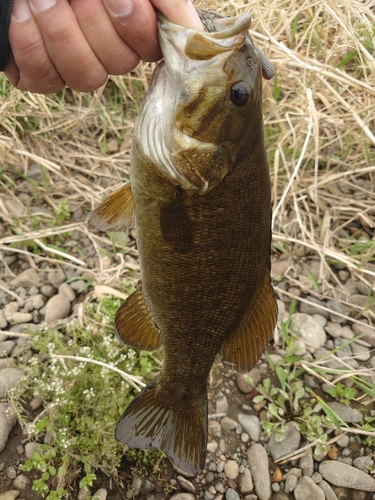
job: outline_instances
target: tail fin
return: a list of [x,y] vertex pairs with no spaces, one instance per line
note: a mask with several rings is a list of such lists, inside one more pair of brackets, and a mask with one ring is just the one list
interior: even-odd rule
[[117,425],[115,435],[117,440],[124,443],[130,447],[139,448],[160,448],[171,458],[176,465],[188,472],[198,474],[202,471],[205,462],[207,438],[207,399],[201,408],[174,408],[164,399],[157,396],[157,379],[153,379],[134,399],[125,410]]

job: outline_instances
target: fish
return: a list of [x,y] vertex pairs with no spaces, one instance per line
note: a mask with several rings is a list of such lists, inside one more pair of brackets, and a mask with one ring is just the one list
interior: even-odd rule
[[201,473],[205,463],[208,427],[207,387],[211,368],[217,357],[228,367],[246,372],[252,369],[270,340],[276,324],[277,308],[270,276],[271,228],[271,193],[269,172],[263,134],[262,95],[262,75],[270,79],[273,70],[264,55],[260,55],[248,32],[252,17],[248,12],[230,19],[211,13],[200,13],[206,30],[186,29],[171,22],[158,12],[158,32],[164,59],[155,70],[134,126],[131,155],[130,181],[113,193],[91,213],[89,227],[107,231],[123,231],[135,226],[140,263],[141,278],[134,291],[119,308],[115,318],[115,329],[119,340],[135,349],[154,350],[164,344],[164,361],[160,373],[128,405],[116,426],[115,435],[117,440],[133,448],[160,448],[180,468],[195,475]]

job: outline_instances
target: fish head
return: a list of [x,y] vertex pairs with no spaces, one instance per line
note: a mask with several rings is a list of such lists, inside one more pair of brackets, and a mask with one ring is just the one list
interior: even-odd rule
[[250,133],[262,130],[262,69],[257,50],[248,32],[251,22],[250,13],[230,18],[221,18],[208,12],[205,21],[206,31],[187,29],[170,22],[162,15],[158,13],[158,30],[164,61],[155,73],[150,92],[159,105],[154,105],[149,115],[154,124],[154,140],[158,145],[153,144],[154,162],[183,188],[198,190],[200,194],[208,193],[232,170],[240,153],[249,148],[252,141]]

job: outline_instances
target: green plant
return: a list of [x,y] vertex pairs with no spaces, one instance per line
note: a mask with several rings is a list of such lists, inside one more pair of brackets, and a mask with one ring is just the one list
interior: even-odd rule
[[339,381],[334,387],[327,389],[328,394],[330,394],[334,399],[338,399],[341,403],[346,404],[350,404],[350,402],[354,399],[355,395],[355,388],[353,387],[349,387],[343,386]]
[[[163,455],[157,450],[140,451],[128,449],[114,439],[114,428],[120,415],[136,392],[136,388],[144,385],[137,373],[148,378],[148,374],[157,370],[159,353],[139,353],[120,344],[113,331],[114,316],[122,300],[107,296],[84,304],[83,324],[76,321],[54,328],[44,327],[41,332],[31,334],[30,344],[33,354],[28,361],[24,382],[13,396],[25,400],[38,395],[43,399],[44,410],[33,424],[26,426],[30,439],[40,442],[45,441],[25,464],[25,470],[32,471],[38,476],[33,483],[33,489],[49,500],[60,499],[81,487],[93,485],[97,470],[117,479],[117,470],[124,455],[134,463],[133,467],[140,474],[142,470],[158,468],[158,461]],[[134,288],[127,286],[128,292]]]
[[71,216],[71,212],[69,203],[67,201],[63,200],[59,202],[55,211],[56,221],[60,224],[64,223],[66,219],[67,219]]

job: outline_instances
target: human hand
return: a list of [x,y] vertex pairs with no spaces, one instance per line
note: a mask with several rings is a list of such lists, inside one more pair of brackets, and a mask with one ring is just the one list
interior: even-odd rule
[[39,93],[51,93],[56,92],[67,86],[76,91],[92,91],[104,84],[109,74],[124,74],[134,69],[140,59],[147,61],[157,61],[161,56],[157,33],[156,15],[153,6],[157,7],[170,21],[189,27],[201,28],[198,15],[190,1],[180,0],[69,0],[15,0],[9,31],[9,38],[12,51],[5,73],[12,84],[19,89]]

